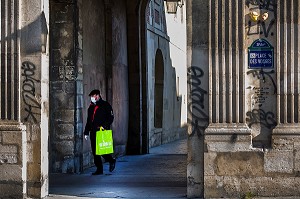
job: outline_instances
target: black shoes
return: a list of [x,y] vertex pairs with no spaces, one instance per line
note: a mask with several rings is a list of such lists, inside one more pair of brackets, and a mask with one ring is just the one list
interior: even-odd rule
[[103,173],[103,171],[97,170],[93,173],[91,174],[94,175],[102,175]]
[[[112,162],[109,163],[109,171],[112,172],[115,168],[116,163],[116,159],[113,158]],[[91,174],[93,175],[103,175],[103,171],[99,169],[98,169],[93,173]]]
[[115,169],[116,159],[112,159],[114,160],[111,162],[110,161],[109,171],[111,172]]

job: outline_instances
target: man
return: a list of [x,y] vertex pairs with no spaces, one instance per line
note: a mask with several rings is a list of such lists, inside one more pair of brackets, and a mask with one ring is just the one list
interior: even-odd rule
[[[89,95],[91,99],[91,103],[88,109],[88,113],[86,127],[85,125],[84,136],[86,141],[88,137],[90,134],[90,138],[92,151],[94,158],[94,162],[97,169],[92,175],[102,175],[103,173],[103,167],[102,160],[100,155],[96,155],[95,150],[96,152],[96,133],[100,128],[109,129],[110,129],[110,126],[113,121],[114,117],[112,108],[110,104],[102,99],[100,95],[100,91],[98,90],[92,90]],[[112,156],[111,154],[105,154],[107,155],[102,155],[106,162],[109,162],[110,166],[109,167],[109,171],[111,172],[113,171],[115,167],[116,161]]]

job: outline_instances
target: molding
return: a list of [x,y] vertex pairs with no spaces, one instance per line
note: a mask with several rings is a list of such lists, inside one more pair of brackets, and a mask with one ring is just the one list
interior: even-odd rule
[[26,127],[23,123],[11,121],[1,121],[0,124],[0,131],[26,131]]
[[209,125],[205,130],[205,135],[223,135],[230,134],[247,135],[251,135],[251,129],[246,125],[248,124],[238,123],[211,123],[213,124],[209,124]]
[[295,136],[295,135],[300,136],[300,124],[298,123],[286,123],[284,124],[279,124],[273,129],[272,134],[272,135],[276,135]]

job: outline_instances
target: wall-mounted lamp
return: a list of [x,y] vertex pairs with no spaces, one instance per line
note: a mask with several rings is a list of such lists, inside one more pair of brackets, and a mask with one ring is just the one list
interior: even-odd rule
[[181,7],[180,8],[184,5],[184,1],[183,3],[184,0],[164,0],[166,3],[167,13],[172,14],[176,14],[177,10],[177,7]]
[[259,20],[266,21],[269,17],[269,16],[268,12],[264,12],[263,14],[259,14],[259,13],[255,11],[251,11],[249,14],[250,18],[253,22],[257,22]]

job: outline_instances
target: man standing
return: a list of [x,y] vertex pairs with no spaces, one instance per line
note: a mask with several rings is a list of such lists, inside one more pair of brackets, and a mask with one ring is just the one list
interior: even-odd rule
[[[110,104],[102,99],[100,95],[100,91],[98,90],[92,90],[89,95],[91,99],[91,103],[88,109],[88,113],[87,122],[85,127],[84,134],[85,139],[86,141],[88,137],[90,134],[90,138],[92,151],[94,158],[94,162],[97,169],[92,175],[102,175],[103,173],[103,167],[102,160],[100,155],[96,155],[96,133],[100,128],[109,129],[110,129],[110,126],[113,121],[114,117],[112,108]],[[116,159],[113,158],[111,154],[105,154],[107,155],[102,155],[106,162],[109,162],[110,166],[109,167],[109,171],[111,172],[115,169]]]

